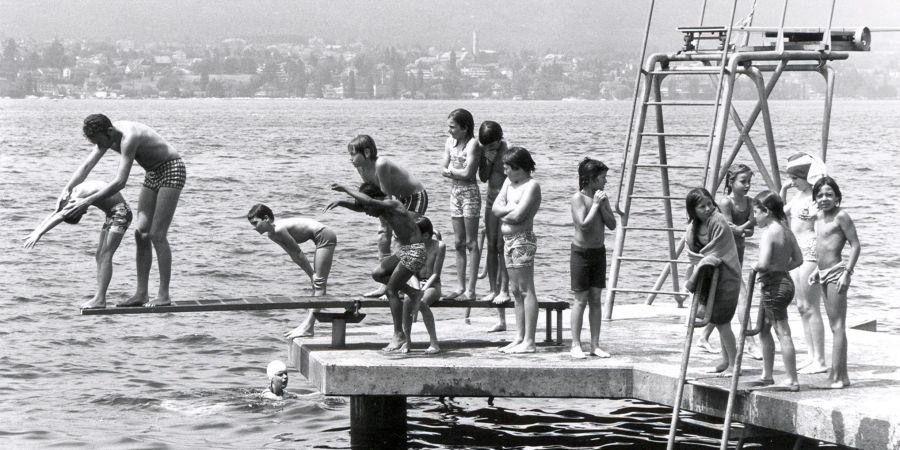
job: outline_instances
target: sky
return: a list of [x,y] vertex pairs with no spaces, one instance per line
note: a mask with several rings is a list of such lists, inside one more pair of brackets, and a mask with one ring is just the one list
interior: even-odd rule
[[[642,39],[649,0],[458,0],[450,2],[427,0],[50,0],[0,0],[0,38],[116,40],[129,39],[138,42],[212,42],[231,37],[253,38],[294,36],[299,37],[319,36],[328,40],[356,40],[379,45],[410,45],[471,48],[473,30],[478,32],[479,49],[592,52],[597,53],[638,48]],[[900,8],[897,0],[837,0],[834,27],[900,27]],[[665,40],[665,48],[671,48],[680,42],[674,27],[697,25],[702,0],[658,0],[654,17],[653,46]],[[794,0],[789,3],[787,24],[795,26],[824,26],[832,0]],[[757,0],[755,25],[777,26],[783,0]],[[726,22],[731,1],[708,0],[706,25]],[[749,14],[754,0],[739,0],[737,20]]]

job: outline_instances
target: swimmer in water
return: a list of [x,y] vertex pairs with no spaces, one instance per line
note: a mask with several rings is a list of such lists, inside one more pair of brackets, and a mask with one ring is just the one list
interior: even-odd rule
[[287,368],[284,362],[280,360],[274,360],[267,366],[267,375],[269,379],[269,385],[267,389],[262,392],[262,396],[267,399],[274,400],[283,400],[285,393],[285,388],[288,383],[288,379]]

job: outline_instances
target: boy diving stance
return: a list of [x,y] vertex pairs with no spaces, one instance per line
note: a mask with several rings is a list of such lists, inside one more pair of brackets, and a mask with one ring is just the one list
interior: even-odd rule
[[411,298],[419,300],[420,291],[407,285],[407,281],[422,269],[426,262],[426,248],[423,235],[416,222],[418,214],[410,210],[400,201],[386,197],[379,187],[368,182],[362,184],[358,193],[341,184],[334,182],[331,186],[333,190],[350,195],[356,202],[339,201],[333,202],[326,207],[326,211],[340,206],[384,220],[392,229],[400,245],[397,252],[382,260],[371,276],[374,280],[386,285],[386,293],[389,301],[394,330],[392,340],[382,351],[407,353],[409,349],[409,338],[403,330],[403,305],[399,297],[400,289]]

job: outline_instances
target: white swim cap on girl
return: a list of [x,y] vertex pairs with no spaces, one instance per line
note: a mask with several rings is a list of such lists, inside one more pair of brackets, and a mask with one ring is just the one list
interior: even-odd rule
[[270,378],[274,378],[278,372],[285,371],[287,370],[285,363],[280,360],[274,360],[269,363],[267,370],[267,376]]

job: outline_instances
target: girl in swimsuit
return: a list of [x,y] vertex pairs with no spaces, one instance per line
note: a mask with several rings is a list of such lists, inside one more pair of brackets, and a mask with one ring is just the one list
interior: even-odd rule
[[[745,244],[745,238],[753,235],[756,223],[753,217],[752,199],[747,195],[750,189],[753,172],[750,167],[744,164],[734,164],[727,170],[724,186],[725,195],[718,202],[719,209],[731,228],[737,248],[739,262],[743,264]],[[718,353],[718,350],[709,343],[709,338],[714,328],[714,324],[708,324],[704,329],[698,343],[702,349],[710,353]],[[762,355],[759,351],[755,337],[749,337],[746,351],[755,359],[761,359]],[[744,294],[738,300],[744,300]],[[743,310],[739,305],[738,310]]]

